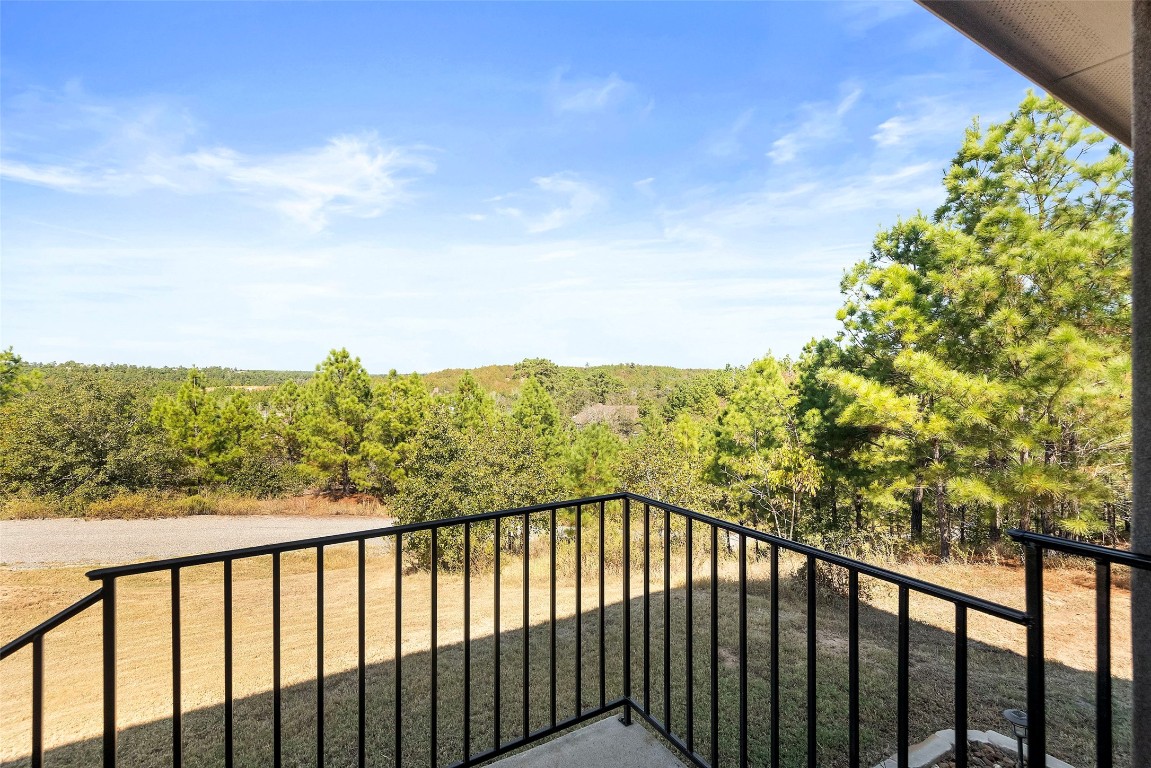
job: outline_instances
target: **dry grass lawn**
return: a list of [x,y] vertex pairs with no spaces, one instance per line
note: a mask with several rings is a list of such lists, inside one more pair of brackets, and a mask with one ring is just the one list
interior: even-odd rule
[[[171,765],[171,680],[168,576],[162,574],[125,578],[118,590],[120,759],[132,767]],[[1047,574],[1050,751],[1083,768],[1093,764],[1094,581],[1090,572],[1055,567]],[[46,644],[46,745],[52,767],[97,765],[101,724],[99,606],[50,634]],[[185,765],[204,766],[223,762],[221,565],[192,568],[183,573],[183,684]],[[272,678],[270,557],[235,564],[235,724],[237,765],[267,766],[271,739]],[[325,765],[354,766],[356,715],[356,549],[342,544],[325,551]],[[315,764],[315,557],[301,552],[283,557],[283,657],[285,765]],[[895,750],[896,590],[865,578],[871,596],[860,611],[864,760],[872,765]],[[393,554],[369,548],[367,594],[369,765],[393,765],[394,615]],[[912,739],[952,725],[953,606],[913,594],[911,647]],[[1022,629],[973,613],[970,618],[970,727],[1005,730],[1000,711],[1025,705]],[[412,570],[403,578],[404,757],[407,765],[428,765],[430,577]],[[846,765],[847,612],[844,600],[828,593],[818,603],[819,765]],[[803,586],[793,576],[802,561],[784,556],[781,583],[781,670],[784,766],[805,763],[806,607]],[[463,578],[459,573],[439,576],[439,762],[445,764],[462,757]],[[93,589],[79,568],[0,572],[0,636],[8,640]],[[749,565],[749,701],[752,762],[759,766],[769,758],[769,565],[765,558]],[[492,573],[472,575],[472,739],[477,752],[493,743]],[[522,560],[505,554],[502,575],[502,739],[521,734]],[[738,687],[736,563],[721,559],[720,607],[720,749],[724,765],[736,760]],[[27,766],[29,746],[29,650],[0,664],[0,765]],[[533,554],[531,572],[532,729],[543,727],[549,719],[549,559],[545,549]],[[1002,566],[911,564],[897,567],[913,576],[1022,608],[1022,569]],[[575,624],[574,550],[565,543],[557,566],[558,716],[575,713]],[[697,546],[695,568],[695,734],[697,751],[708,753],[709,572],[706,547]],[[671,591],[671,717],[676,732],[684,733],[685,564],[682,552],[673,553]],[[1117,745],[1125,745],[1130,729],[1130,630],[1128,594],[1117,586],[1112,603]],[[592,561],[594,542],[585,541],[582,674],[584,706],[598,704],[598,584]],[[618,569],[607,573],[607,698],[621,695],[622,581]],[[663,718],[663,593],[661,552],[652,552],[652,713]],[[643,691],[642,622],[643,582],[637,566],[632,578],[633,682],[637,698]],[[1130,764],[1126,746],[1120,746],[1116,765]]]

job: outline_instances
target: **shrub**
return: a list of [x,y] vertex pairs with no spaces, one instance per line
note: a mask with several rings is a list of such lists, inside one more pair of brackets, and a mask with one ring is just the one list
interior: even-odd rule
[[[826,600],[831,600],[837,598],[848,598],[850,594],[850,576],[847,568],[817,558],[813,560],[815,567],[815,581],[817,595]],[[860,600],[866,602],[870,600],[872,595],[872,586],[870,580],[865,578],[858,581],[858,594]],[[798,584],[806,588],[809,565],[812,561],[805,561],[795,573],[793,577]]]
[[0,519],[7,520],[13,520],[36,519],[67,516],[69,511],[66,506],[45,497],[32,498],[26,497],[13,497],[0,501]]
[[301,492],[307,488],[312,479],[303,468],[291,462],[278,457],[262,454],[246,455],[228,479],[227,488],[244,496],[262,499],[272,498]]
[[216,505],[213,499],[198,494],[174,500],[171,505],[181,515],[195,516],[200,515],[211,515],[217,513]]
[[83,516],[94,519],[141,519],[174,516],[171,506],[164,498],[148,494],[138,493],[124,493],[101,500],[90,502]]

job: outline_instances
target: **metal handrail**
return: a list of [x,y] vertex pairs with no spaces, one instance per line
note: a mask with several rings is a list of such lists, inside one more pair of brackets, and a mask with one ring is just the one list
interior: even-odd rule
[[101,587],[91,593],[3,646],[0,650],[0,660],[4,659],[31,643],[37,637],[45,634],[100,601],[103,595],[103,591]]
[[156,572],[287,552],[432,530],[438,528],[493,520],[572,507],[626,499],[668,511],[737,535],[746,535],[751,539],[850,569],[913,591],[950,602],[962,604],[971,609],[1021,625],[1027,622],[1026,613],[1018,610],[857,560],[757,530],[638,494],[624,492],[591,497],[421,522],[412,523],[278,543],[96,569],[86,574],[93,580]]
[[632,494],[616,493],[579,499],[527,506],[470,515],[349,532],[236,549],[95,569],[86,573],[89,579],[94,580],[155,572],[227,561],[354,542],[375,538],[383,538],[441,528],[542,512],[621,499]]
[[1113,764],[1113,708],[1111,662],[1111,565],[1119,565],[1151,571],[1151,556],[1012,528],[1007,533],[1025,549],[1027,611],[1028,615],[1028,721],[1037,720],[1038,728],[1028,727],[1028,765],[1033,759],[1044,762],[1046,732],[1045,713],[1046,701],[1043,620],[1043,571],[1044,551],[1051,550],[1094,560],[1096,573],[1096,768],[1110,768]]
[[[103,602],[103,751],[105,768],[116,766],[116,582],[123,576],[168,571],[171,579],[173,765],[182,766],[181,571],[187,567],[223,563],[224,627],[224,764],[233,765],[233,565],[238,559],[272,557],[273,717],[272,765],[281,766],[281,554],[308,549],[316,552],[316,733],[318,766],[324,757],[324,550],[329,546],[357,542],[358,624],[358,759],[366,765],[365,590],[366,541],[373,539],[395,540],[395,762],[400,765],[404,709],[402,679],[413,672],[403,668],[403,538],[414,533],[430,532],[432,692],[438,684],[437,595],[441,529],[462,528],[464,624],[464,755],[454,766],[470,766],[522,747],[594,717],[621,709],[625,724],[635,715],[656,729],[688,762],[701,768],[715,768],[719,762],[719,533],[738,538],[739,758],[746,765],[748,754],[748,541],[769,546],[771,576],[770,597],[771,667],[780,668],[780,552],[791,552],[806,559],[806,689],[807,766],[817,766],[816,561],[846,569],[848,576],[848,716],[850,765],[860,765],[860,576],[889,582],[899,590],[896,692],[897,764],[907,766],[910,736],[910,592],[952,603],[955,611],[955,733],[967,733],[969,610],[1027,627],[1028,762],[1042,762],[1046,744],[1045,673],[1043,643],[1043,550],[1052,549],[1095,560],[1097,572],[1097,765],[1111,766],[1110,571],[1112,564],[1151,569],[1151,557],[1029,532],[1008,531],[1024,548],[1026,559],[1026,607],[1023,611],[632,492],[599,496],[182,557],[96,569],[87,574],[103,587],[0,648],[0,660],[29,644],[33,645],[32,766],[41,768],[43,753],[43,636],[97,602]],[[584,509],[598,509],[598,700],[585,707],[580,664],[574,677],[574,708],[560,711],[556,655],[556,516],[560,509],[575,509],[577,603],[582,607]],[[528,654],[530,629],[528,557],[523,559],[523,627],[500,630],[501,523],[522,540],[525,553],[533,539],[547,536],[551,563],[548,725],[531,729],[528,688],[534,688]],[[490,521],[494,550],[492,715],[495,740],[480,751],[472,743],[471,569],[474,525]],[[662,669],[652,667],[652,546],[662,546],[662,584],[671,584],[672,517],[684,523],[685,620],[693,629],[684,636],[686,709],[683,723],[673,723],[670,621],[662,626]],[[605,522],[607,502],[619,502],[622,530],[622,696],[608,698],[605,681]],[[693,525],[707,532],[710,605],[697,616],[699,640],[709,645],[710,678],[701,688],[709,715],[708,755],[696,751],[695,695]],[[505,634],[522,633],[522,732],[505,742],[501,732],[500,649]],[[781,765],[779,679],[771,674],[771,768]],[[642,546],[642,618],[633,622],[632,571],[638,565],[632,547]],[[433,692],[429,746],[433,767],[438,762],[437,701]],[[633,688],[632,633],[638,633],[642,663]],[[576,615],[576,657],[582,660],[583,610]],[[642,541],[636,540],[632,506],[642,506]],[[956,765],[967,766],[966,740],[956,741]],[[662,702],[652,701],[652,681],[662,675]],[[663,589],[663,615],[671,615],[671,591]],[[662,532],[652,528],[652,510],[662,513]],[[550,517],[546,529],[531,523],[537,513]]]
[[928,582],[812,546],[763,532],[684,508],[632,493],[625,493],[630,499],[681,515],[702,523],[765,543],[776,545],[785,549],[852,570],[933,597],[950,602],[1021,625],[1027,624],[1027,613]]
[[1083,557],[1141,569],[1151,570],[1151,555],[1144,554],[1083,542],[1079,542],[1056,536],[1012,529],[1006,532],[1016,541],[1023,544],[1032,543],[1046,550],[1053,550]]

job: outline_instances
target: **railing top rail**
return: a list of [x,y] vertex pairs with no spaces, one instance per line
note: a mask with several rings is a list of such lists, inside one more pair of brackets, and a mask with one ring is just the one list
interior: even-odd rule
[[1027,624],[1030,620],[1027,613],[928,582],[808,545],[748,528],[685,508],[632,493],[626,493],[632,500],[683,515],[697,521],[746,536],[751,539],[773,544],[797,553],[808,555],[893,584],[905,586],[911,590],[953,603],[1021,625]]
[[37,636],[43,635],[96,603],[102,601],[104,589],[100,588],[31,629],[0,648],[0,661],[31,643]]
[[568,500],[423,522],[383,527],[257,546],[95,569],[85,574],[92,580],[156,572],[247,558],[397,535],[501,518],[546,511],[621,499],[628,494],[616,493],[572,500]]
[[964,605],[968,608],[1018,624],[1027,624],[1028,614],[1014,609],[818,548],[772,535],[672,504],[629,492],[623,492],[423,522],[378,528],[293,541],[97,569],[87,572],[89,579],[96,580],[170,570],[391,536],[451,526],[583,505],[626,499],[676,513],[702,523],[806,555],[943,600]]
[[1055,550],[1087,558],[1125,565],[1137,568],[1151,570],[1151,556],[1089,543],[1077,542],[1055,536],[1012,529],[1007,532],[1015,541],[1022,543],[1034,543],[1044,549]]

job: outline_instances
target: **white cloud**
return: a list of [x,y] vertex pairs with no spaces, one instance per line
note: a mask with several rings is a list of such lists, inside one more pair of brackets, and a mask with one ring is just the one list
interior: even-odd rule
[[495,209],[497,213],[507,217],[523,220],[529,233],[542,233],[561,228],[581,219],[603,204],[604,198],[594,186],[568,171],[531,179],[536,190],[497,196],[491,201],[499,201],[511,199],[523,199],[531,211],[519,206],[503,206]]
[[[26,112],[12,118],[17,125],[0,160],[0,178],[76,194],[131,195],[158,188],[184,194],[229,192],[252,204],[272,209],[316,232],[327,227],[332,216],[375,218],[405,198],[407,185],[414,174],[434,171],[434,164],[418,149],[387,145],[374,133],[335,136],[320,146],[277,154],[248,155],[228,147],[189,147],[196,129],[189,117],[162,104],[128,105],[101,104],[72,91],[52,101],[37,100],[31,122]],[[64,137],[74,158],[65,164],[38,150],[31,128],[48,120],[50,125],[65,125]]]
[[602,199],[592,186],[575,178],[568,174],[556,174],[551,176],[534,178],[533,183],[543,191],[566,197],[566,203],[553,207],[549,212],[528,225],[529,232],[544,232],[564,226],[586,215],[599,205]]
[[837,17],[843,27],[853,35],[860,36],[889,21],[917,11],[915,4],[890,0],[854,0],[854,2],[839,4],[833,7],[833,17]]
[[878,147],[883,148],[910,146],[937,139],[943,136],[954,136],[958,141],[963,127],[969,122],[969,112],[953,104],[938,100],[921,100],[879,124],[871,137]]
[[233,186],[316,231],[325,229],[332,214],[371,219],[377,217],[403,199],[408,181],[405,171],[431,172],[435,167],[429,160],[407,149],[384,146],[374,134],[336,136],[322,147],[270,157],[244,157],[230,150],[220,149],[196,153],[189,158],[195,166],[217,175]]
[[766,155],[777,164],[792,162],[806,147],[829,141],[840,135],[843,129],[843,120],[862,95],[862,88],[856,86],[851,88],[837,103],[821,102],[804,104],[801,108],[804,118],[796,128],[775,140]]
[[750,109],[745,111],[736,119],[732,125],[713,136],[708,145],[707,152],[715,157],[726,158],[739,154],[742,149],[741,134],[749,127],[755,111]]
[[800,181],[788,187],[774,183],[762,189],[729,198],[716,205],[687,214],[688,219],[717,229],[796,226],[831,220],[843,215],[871,211],[892,211],[910,214],[918,208],[931,207],[938,203],[942,193],[939,181],[939,165],[933,162],[921,162],[893,169],[883,169],[848,176],[830,173],[826,179]]
[[636,93],[635,85],[624,80],[615,72],[605,78],[595,79],[584,79],[565,81],[560,74],[553,78],[549,89],[553,107],[558,112],[590,113],[601,112],[620,105]]

